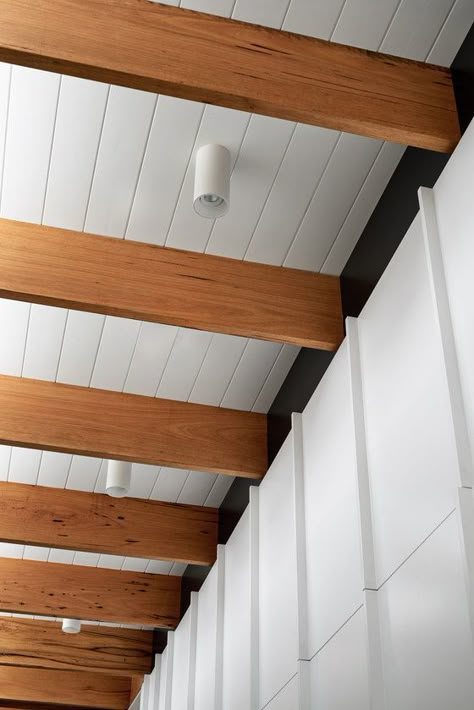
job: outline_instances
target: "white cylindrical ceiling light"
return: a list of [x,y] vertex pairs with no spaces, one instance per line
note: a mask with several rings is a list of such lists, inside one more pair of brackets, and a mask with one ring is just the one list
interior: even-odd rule
[[78,634],[81,630],[81,621],[76,619],[65,618],[62,621],[62,632],[70,634]]
[[131,463],[122,461],[110,460],[108,463],[106,485],[106,492],[109,496],[116,497],[123,497],[127,495],[130,488],[131,478]]
[[194,194],[194,209],[202,217],[213,219],[220,217],[226,214],[229,208],[230,190],[231,157],[228,149],[220,145],[214,144],[208,144],[198,149],[196,156]]

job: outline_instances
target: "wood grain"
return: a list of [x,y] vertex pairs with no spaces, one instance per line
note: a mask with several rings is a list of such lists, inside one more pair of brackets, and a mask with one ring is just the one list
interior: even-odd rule
[[60,623],[26,618],[0,618],[0,665],[32,667],[56,670],[67,670],[99,672],[118,676],[137,677],[137,673],[151,673],[153,660],[153,633],[149,631],[90,625],[83,625],[80,634],[67,635],[62,632]]
[[6,542],[151,559],[159,559],[203,565],[212,565],[216,558],[218,530],[218,512],[216,508],[194,506],[131,498],[112,498],[108,495],[13,483],[0,482],[0,540]]
[[129,702],[131,704],[136,697],[140,691],[142,687],[144,679],[143,675],[139,676],[135,676],[131,678],[131,686]]
[[100,708],[106,710],[125,710],[128,706],[131,682],[129,678],[115,677],[99,673],[72,671],[62,671],[0,666],[0,694],[3,700],[30,702],[40,702]]
[[266,416],[261,414],[88,388],[0,375],[0,443],[113,459],[181,468],[202,470],[261,479],[267,470]]
[[0,0],[0,60],[125,86],[336,129],[439,151],[452,151],[460,138],[460,134],[451,75],[447,69],[227,19],[139,0]]
[[344,337],[339,277],[161,247],[133,241],[104,237],[8,220],[0,220],[0,297],[125,317],[330,350],[336,350]]
[[166,628],[175,628],[179,620],[181,578],[176,576],[160,575],[55,563],[42,562],[22,559],[0,558],[0,611],[91,620]]

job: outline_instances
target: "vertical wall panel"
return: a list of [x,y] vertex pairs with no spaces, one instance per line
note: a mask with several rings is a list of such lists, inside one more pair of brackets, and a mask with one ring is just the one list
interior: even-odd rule
[[193,710],[194,704],[195,666],[196,634],[198,595],[193,592],[191,596],[191,604],[174,633],[174,640],[172,672],[171,705],[170,710]]
[[260,678],[260,708],[264,707],[297,672],[296,661],[298,654],[298,634],[295,529],[293,484],[292,435],[290,433],[259,489],[259,634]]
[[218,558],[206,579],[199,593],[199,602],[197,618],[196,653],[196,672],[194,710],[221,710],[222,668],[222,622],[224,598],[223,588],[224,574],[224,546],[220,546],[218,552]]
[[455,505],[457,459],[442,350],[432,297],[419,216],[417,217],[359,317],[359,333],[368,463],[371,492],[377,578],[377,588],[402,563],[445,517]]
[[317,708],[321,710],[368,710],[370,703],[368,680],[368,669],[366,643],[367,632],[365,612],[363,606],[354,615],[309,663],[310,688],[311,708]]
[[456,511],[446,520],[380,590],[380,602],[386,688],[390,708],[444,710],[449,707],[459,710],[468,710],[472,708],[474,693],[472,639],[467,605],[462,548]]
[[173,670],[174,640],[175,632],[168,632],[167,637],[167,645],[162,654],[161,661],[160,682],[158,704],[158,710],[171,710],[171,697]]
[[474,330],[472,326],[474,319],[474,288],[473,273],[474,245],[472,237],[474,226],[474,211],[472,207],[472,192],[474,144],[474,124],[471,123],[460,144],[434,187],[437,220],[452,323],[460,376],[464,397],[464,404],[471,450],[471,464],[474,447],[474,370],[472,366],[472,355],[474,351]]
[[363,603],[362,592],[363,587],[357,490],[357,477],[348,350],[346,340],[339,350],[303,414],[303,439],[308,595],[310,602],[308,612],[309,660]]

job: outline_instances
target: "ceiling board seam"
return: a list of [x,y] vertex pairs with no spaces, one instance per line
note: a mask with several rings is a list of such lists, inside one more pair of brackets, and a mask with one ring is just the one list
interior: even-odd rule
[[255,236],[255,234],[261,222],[263,214],[273,191],[276,182],[280,174],[281,169],[290,147],[293,141],[294,136],[299,123],[295,123],[295,124],[279,165],[264,202],[257,221],[253,230],[251,236],[244,253],[242,260],[246,260],[247,255]]
[[430,48],[425,57],[425,61],[428,61],[431,54],[434,49],[439,38],[447,24],[456,4],[457,4],[457,0],[453,0],[452,4],[445,18],[430,47]]
[[145,139],[143,152],[137,172],[137,176],[128,214],[123,234],[123,238],[126,239],[132,213],[136,199],[137,192],[143,167],[150,141],[150,137],[157,113],[157,109],[159,104],[160,95],[156,95],[155,101],[147,133],[146,139]]
[[293,238],[287,248],[282,260],[282,265],[284,266],[290,252],[300,232],[303,223],[316,195],[324,177],[339,143],[343,134],[340,132],[331,150],[314,190],[302,215],[294,234]]
[[344,0],[344,1],[340,9],[336,19],[332,30],[329,36],[329,40],[332,40],[332,38],[339,24],[339,22],[346,6],[348,0]]
[[388,25],[378,46],[378,50],[376,51],[381,51],[384,44],[390,32],[398,14],[404,4],[404,0],[400,0],[393,15]]
[[160,388],[164,375],[173,352],[176,342],[180,329],[181,328],[176,327],[176,331],[174,337],[173,342],[170,349],[162,370],[161,375],[158,382],[154,396],[155,398],[158,396],[158,392]]
[[250,411],[254,411],[254,408],[266,384],[275,368],[285,346],[282,344],[272,366],[269,371],[267,375],[264,379],[262,386],[261,386],[257,395],[255,398]]
[[233,373],[231,377],[219,402],[219,406],[222,406],[222,404],[230,387],[235,379],[236,373],[245,354],[249,345],[250,340],[248,338],[236,365]]
[[180,186],[171,218],[169,223],[167,232],[163,244],[166,247],[169,236],[173,224],[184,186],[186,178],[190,169],[190,165],[195,151],[197,140],[199,135],[206,111],[206,106],[203,105],[201,114],[194,138],[193,144],[190,153]]
[[57,119],[58,117],[59,107],[63,76],[60,74],[58,85],[56,102],[52,133],[50,149],[49,153],[44,192],[40,223],[43,224],[48,190],[54,144],[56,136]]
[[348,221],[352,211],[357,203],[362,192],[367,182],[382,151],[386,141],[383,141],[380,146],[374,159],[362,183],[349,208],[342,224],[327,251],[322,264],[320,271],[323,272],[326,263],[341,233]]
[[97,167],[103,136],[105,123],[109,107],[109,103],[111,91],[111,85],[109,85],[107,89],[107,95],[106,97],[99,135],[92,173],[90,185],[87,198],[82,227],[82,231],[84,232],[91,200],[92,193]]

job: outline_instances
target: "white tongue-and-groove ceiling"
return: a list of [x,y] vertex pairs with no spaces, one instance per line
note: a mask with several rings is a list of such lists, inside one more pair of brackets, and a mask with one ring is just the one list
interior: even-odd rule
[[[0,64],[0,216],[242,259],[339,274],[403,153],[402,146],[319,128],[18,67]],[[0,300],[0,373],[256,411],[266,412],[298,353],[295,347],[43,306]],[[473,0],[186,0],[167,3],[447,66],[452,61],[474,19]],[[0,447],[0,480],[104,492],[105,464],[99,459],[18,448]],[[219,506],[233,479],[208,473],[134,465],[131,496],[168,501]],[[214,223],[197,216],[192,209],[193,157],[198,147],[211,141],[229,147],[234,161],[230,214]],[[184,565],[1,543],[0,555],[152,572],[182,574]]]

